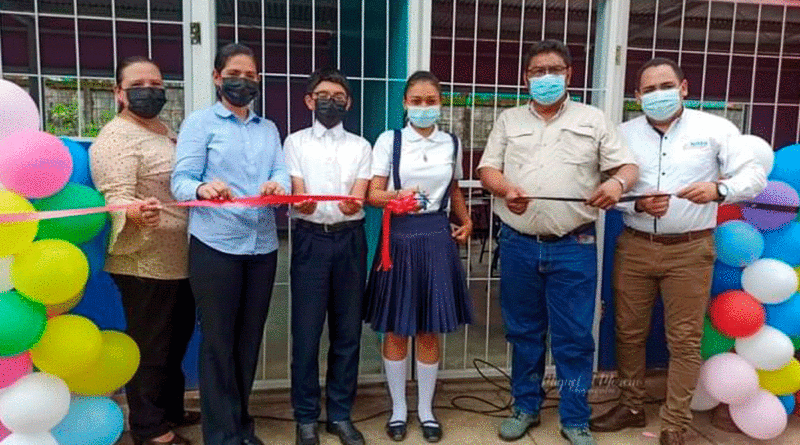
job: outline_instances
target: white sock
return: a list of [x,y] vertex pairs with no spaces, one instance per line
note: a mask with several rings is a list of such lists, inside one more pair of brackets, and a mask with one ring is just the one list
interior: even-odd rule
[[432,411],[432,406],[436,383],[439,363],[428,364],[418,361],[416,362],[417,370],[418,392],[418,415],[421,422],[436,420]]
[[407,378],[406,359],[395,361],[384,358],[385,369],[389,391],[393,404],[390,422],[397,421],[407,422],[406,382]]

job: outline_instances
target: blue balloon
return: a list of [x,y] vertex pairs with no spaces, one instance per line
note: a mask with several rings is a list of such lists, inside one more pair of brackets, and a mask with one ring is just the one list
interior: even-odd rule
[[90,276],[92,276],[98,272],[103,270],[105,262],[108,236],[109,234],[109,224],[107,224],[97,237],[79,246],[86,256],[88,260],[90,268]]
[[715,239],[717,259],[729,266],[736,267],[744,267],[761,257],[764,250],[764,237],[760,232],[751,225],[743,221],[735,220],[733,221],[728,221],[718,226],[715,232]]
[[114,330],[125,331],[126,327],[125,313],[122,305],[121,296],[114,282],[107,272],[101,271],[89,278],[84,291],[84,296],[75,308],[70,313],[83,316],[94,322],[102,330]]
[[121,409],[111,398],[101,397],[89,397],[73,396],[67,416],[50,431],[60,445],[112,445],[119,439],[122,434],[124,426],[124,417]]
[[742,278],[743,268],[733,267],[721,262],[715,262],[711,289],[711,295],[712,297],[729,290],[735,290],[742,289],[741,276]]
[[794,394],[787,394],[789,395],[778,396],[778,397],[786,410],[787,414],[790,415],[794,412],[796,401]]
[[787,300],[778,304],[764,304],[766,315],[766,319],[765,324],[774,327],[789,336],[796,336],[800,335],[800,293],[796,293]]
[[790,224],[777,230],[765,232],[764,237],[765,244],[764,257],[779,259],[794,267],[800,265],[800,222],[791,222]]
[[800,190],[800,144],[793,145],[784,147],[775,152],[774,167],[770,175],[770,179],[782,181],[790,185],[796,190]]
[[73,166],[73,170],[69,182],[85,185],[94,188],[94,187],[91,177],[89,159],[87,148],[81,143],[65,137],[60,138],[68,148],[72,158]]

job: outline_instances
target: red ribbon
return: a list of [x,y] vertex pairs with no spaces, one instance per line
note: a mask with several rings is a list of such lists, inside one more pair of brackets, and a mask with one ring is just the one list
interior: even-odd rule
[[[269,195],[265,196],[238,198],[227,200],[196,200],[192,201],[163,203],[164,207],[257,207],[298,203],[306,200],[323,201],[337,201],[351,199],[356,199],[351,196],[335,195]],[[139,204],[128,204],[126,205],[115,205],[99,207],[76,209],[70,209],[36,212],[24,212],[0,214],[0,223],[14,223],[86,215],[124,210]]]
[[377,269],[380,271],[389,271],[393,266],[390,253],[390,227],[392,214],[401,215],[409,213],[415,210],[419,207],[418,201],[412,194],[406,197],[391,199],[384,208],[382,218],[382,234],[381,261]]

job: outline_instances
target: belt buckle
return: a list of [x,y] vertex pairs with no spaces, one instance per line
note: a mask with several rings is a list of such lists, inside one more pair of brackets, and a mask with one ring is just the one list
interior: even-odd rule
[[324,233],[329,233],[333,230],[330,229],[330,225],[326,223],[324,223],[322,224]]

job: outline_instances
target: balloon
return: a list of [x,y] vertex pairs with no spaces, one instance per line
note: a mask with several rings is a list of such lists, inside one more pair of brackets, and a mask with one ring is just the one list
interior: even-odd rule
[[83,291],[77,295],[62,303],[56,305],[52,305],[46,306],[46,312],[48,319],[65,313],[71,310],[79,304],[83,297]]
[[10,278],[10,269],[13,258],[11,255],[6,257],[0,257],[0,292],[5,292],[14,288]]
[[43,198],[54,194],[61,190],[67,182],[72,172],[72,162],[69,151],[60,139],[47,133],[33,130],[26,130],[0,139],[0,180],[8,190],[14,191],[28,198]]
[[62,141],[68,149],[72,160],[73,169],[72,174],[69,179],[70,183],[85,185],[91,187],[94,185],[91,178],[88,153],[86,147],[79,142],[66,137],[60,137]]
[[[791,222],[798,216],[797,211],[791,212],[756,208],[748,206],[746,203],[742,203],[742,213],[745,220],[762,231],[773,230],[777,229]],[[757,196],[747,202],[788,206],[797,207],[800,202],[800,198],[796,190],[786,183],[779,181],[769,181],[765,189]]]
[[800,144],[783,147],[775,152],[774,169],[768,178],[785,182],[792,186],[796,190],[800,189]]
[[745,268],[742,275],[742,286],[744,290],[762,303],[775,304],[788,300],[798,289],[798,277],[793,268],[782,261],[770,258],[762,258],[754,262]]
[[31,373],[33,369],[32,363],[28,353],[24,353],[19,355],[7,357],[0,357],[0,388],[4,388],[10,386],[22,377]]
[[68,415],[51,431],[60,445],[113,445],[122,434],[124,426],[124,418],[122,410],[113,400],[103,397],[85,397],[75,396],[71,402]]
[[101,353],[95,364],[87,370],[67,377],[66,381],[70,389],[75,393],[83,395],[101,395],[110,393],[126,384],[133,377],[140,363],[140,354],[137,344],[126,334],[115,331],[102,331],[103,339]]
[[0,421],[0,441],[1,441],[11,434],[11,433]]
[[[6,223],[0,223],[0,258],[17,253],[30,245],[33,241],[36,235],[38,228],[38,221],[27,221],[29,222]],[[35,211],[34,207],[24,198],[10,191],[0,190],[0,214],[11,213],[31,212]]]
[[88,261],[82,251],[76,246],[68,242],[60,240],[41,240],[35,242],[28,248],[16,255],[11,270],[12,281],[17,291],[32,299],[47,305],[53,305],[62,303],[74,297],[84,288],[88,277],[89,269]]
[[764,251],[763,256],[780,260],[794,267],[800,265],[800,222],[792,222],[786,226],[777,230],[764,232]]
[[775,305],[764,305],[766,315],[766,319],[765,323],[777,329],[790,336],[800,336],[800,294],[796,293],[789,299],[782,303]]
[[58,443],[51,433],[47,432],[40,432],[42,433],[26,434],[12,434],[0,443],[0,445],[59,445]]
[[0,334],[0,356],[10,356],[17,355],[25,351],[38,342],[44,331],[47,320],[44,306],[38,303],[30,301],[15,291],[7,291],[0,294]]
[[721,262],[715,262],[712,281],[711,291],[710,295],[715,296],[728,290],[738,290],[742,288],[741,280],[743,269],[740,267],[733,267]]
[[95,366],[100,355],[102,344],[102,337],[98,328],[89,320],[84,317],[73,315],[60,315],[49,320],[43,336],[39,342],[30,351],[33,362],[38,369],[65,378],[70,375],[83,372],[90,368]]
[[[50,219],[41,221],[37,235],[37,239],[61,239],[76,244],[83,244],[96,237],[105,226],[108,218],[106,213],[93,214]],[[50,197],[39,200],[33,206],[40,211],[76,209],[105,206],[105,201],[102,194],[87,186],[76,184],[68,183],[61,191]]]
[[734,347],[735,339],[725,336],[715,329],[708,317],[704,317],[704,329],[701,341],[701,355],[704,360],[706,360],[712,356],[723,352],[727,352]]
[[729,221],[715,228],[715,241],[718,260],[730,266],[737,267],[744,267],[759,258],[764,250],[764,238],[754,227],[747,223],[742,221]]
[[720,205],[718,208],[717,217],[717,226],[725,222],[732,220],[739,220],[743,219],[741,208],[737,205],[733,204],[728,204],[724,205]]
[[739,338],[735,340],[735,344],[736,352],[756,368],[763,370],[777,370],[786,366],[793,357],[794,349],[792,342],[787,335],[771,326],[764,325],[757,333],[749,337]]
[[788,395],[800,391],[800,362],[793,358],[787,365],[780,369],[772,371],[761,370],[757,370],[759,378],[760,386],[764,389],[776,395]]
[[793,344],[794,349],[796,350],[800,349],[800,336],[791,336],[790,338]]
[[47,432],[61,421],[66,415],[69,408],[70,396],[69,391],[65,383],[57,377],[43,372],[38,372],[22,377],[5,391],[0,399],[0,420],[11,432],[26,434]]
[[787,413],[787,415],[791,415],[793,413],[796,406],[796,401],[795,396],[796,395],[792,394],[790,395],[778,396],[778,400],[779,399],[783,405]]
[[19,86],[12,82],[0,78],[0,139],[25,130],[38,130],[40,126],[40,115],[35,103],[29,94]]
[[754,368],[745,360],[736,354],[725,352],[712,357],[703,364],[700,371],[698,384],[703,386],[710,396],[724,403],[733,405],[744,402],[754,395],[759,390],[759,376]]
[[698,383],[695,388],[691,402],[690,408],[695,411],[706,411],[715,408],[720,402],[710,395],[703,386],[704,385]]
[[764,168],[766,176],[769,176],[773,169],[774,161],[774,153],[773,149],[769,143],[760,137],[753,135],[740,135],[732,138],[730,144],[738,150],[742,150],[744,149],[752,151],[758,164]]
[[796,274],[798,278],[798,284],[799,282],[798,289],[800,292],[800,266],[794,268]]
[[732,290],[721,294],[712,301],[709,308],[709,317],[713,325],[720,333],[729,337],[746,337],[755,334],[763,325],[765,321],[765,310],[761,303],[745,292]]
[[766,440],[776,438],[786,429],[788,417],[781,401],[775,396],[764,390],[760,390],[748,401],[740,405],[733,405],[729,407],[732,420],[741,431],[752,438]]

